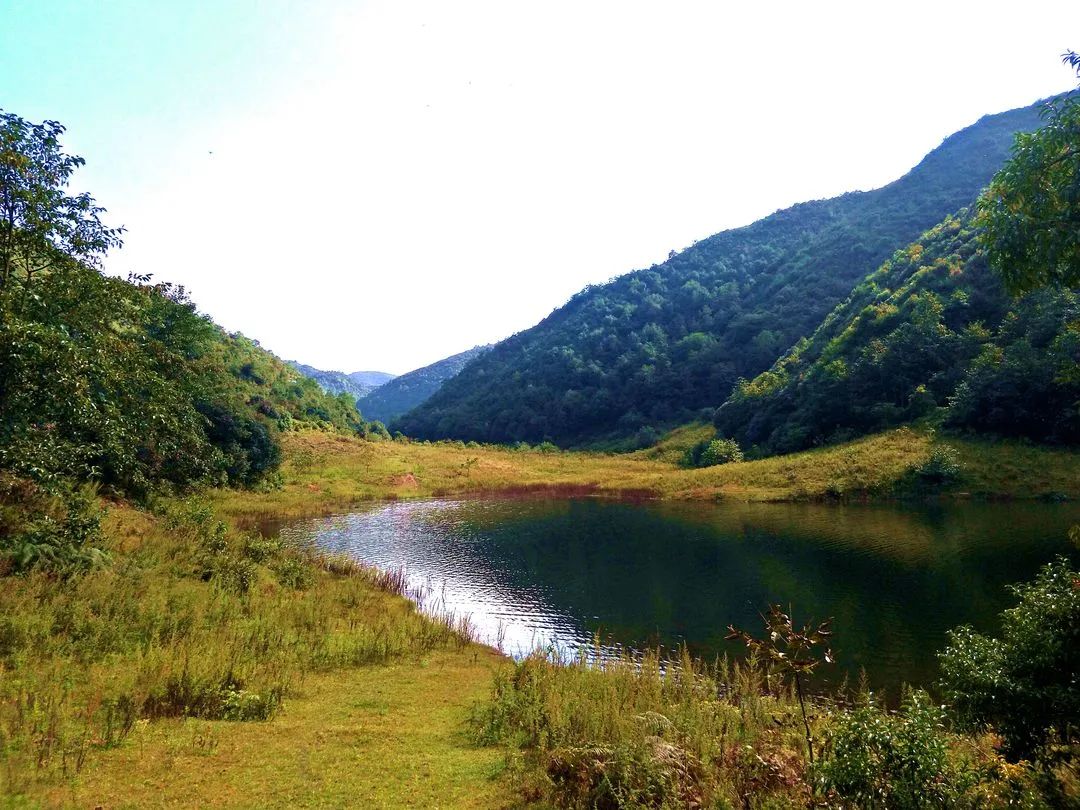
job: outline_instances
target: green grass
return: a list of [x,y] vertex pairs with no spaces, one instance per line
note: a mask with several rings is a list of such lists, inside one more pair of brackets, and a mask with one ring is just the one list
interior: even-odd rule
[[500,777],[506,757],[500,748],[475,746],[464,734],[470,702],[483,698],[498,659],[492,652],[474,647],[466,650],[444,649],[378,666],[351,668],[308,675],[271,723],[239,723],[182,719],[139,726],[125,745],[98,757],[71,783],[52,788],[45,794],[46,802],[84,807],[194,807],[498,807],[513,798]]
[[[331,513],[374,499],[400,499],[491,494],[510,495],[540,492],[611,497],[760,501],[822,500],[839,497],[884,499],[913,496],[1004,498],[1080,497],[1080,452],[1011,442],[996,442],[937,436],[929,432],[902,428],[830,447],[793,454],[702,469],[688,469],[677,464],[686,449],[707,435],[708,426],[692,425],[673,432],[656,448],[631,454],[520,451],[494,446],[466,446],[456,443],[367,442],[315,431],[288,434],[281,488],[260,494],[222,490],[212,496],[220,512],[249,523],[259,515],[282,518]],[[942,444],[957,449],[963,469],[958,481],[943,488],[911,488],[912,473]]]
[[[466,624],[422,616],[402,595],[403,579],[272,543],[226,527],[202,504],[166,502],[154,514],[114,504],[104,526],[111,564],[67,580],[43,572],[5,578],[0,592],[0,798],[50,806],[189,804],[195,794],[207,805],[263,806],[277,796],[293,796],[291,804],[323,804],[334,791],[318,789],[311,776],[321,766],[324,784],[345,791],[350,785],[388,806],[423,802],[459,783],[458,797],[498,793],[488,782],[498,757],[460,740],[457,711],[488,682],[492,654],[470,642]],[[331,763],[359,754],[349,720],[381,704],[398,737],[369,745],[375,768],[336,782]],[[288,728],[301,738],[325,738],[322,756],[296,747],[287,755]],[[246,758],[228,756],[226,744],[259,752],[265,769],[247,771]],[[430,729],[421,711],[442,688],[447,706]],[[408,769],[396,770],[411,752],[432,767],[406,779]],[[346,703],[331,713],[335,689]],[[421,677],[430,667],[443,670],[441,676]],[[268,757],[275,740],[280,762]]]

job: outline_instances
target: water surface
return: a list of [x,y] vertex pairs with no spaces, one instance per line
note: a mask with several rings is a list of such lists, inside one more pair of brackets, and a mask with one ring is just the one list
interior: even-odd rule
[[384,569],[405,568],[412,585],[425,588],[429,608],[468,614],[482,639],[516,655],[550,643],[570,651],[599,635],[605,644],[635,648],[687,644],[694,653],[709,657],[739,649],[724,638],[729,623],[757,631],[761,613],[771,601],[792,607],[796,620],[833,618],[838,665],[829,680],[865,671],[874,687],[894,689],[901,683],[930,684],[936,677],[936,652],[945,644],[947,629],[967,623],[987,632],[997,630],[997,614],[1012,602],[1006,584],[1029,578],[1057,553],[1074,554],[1065,533],[1080,520],[1080,507],[1072,504],[952,504],[928,506],[878,505],[635,503],[567,499],[396,502],[353,514],[291,523],[280,530],[293,538],[313,537],[326,550],[347,554]]

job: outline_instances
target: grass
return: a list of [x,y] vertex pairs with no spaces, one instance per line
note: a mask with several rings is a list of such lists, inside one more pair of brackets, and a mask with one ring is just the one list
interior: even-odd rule
[[[448,806],[476,806],[473,797],[496,797],[500,788],[489,779],[498,763],[498,753],[473,746],[459,734],[465,705],[489,683],[493,653],[470,642],[467,625],[421,615],[402,594],[403,578],[379,574],[344,560],[326,559],[228,528],[199,502],[164,502],[152,513],[117,504],[109,510],[104,533],[111,564],[69,579],[38,572],[6,578],[0,591],[0,802],[39,806],[110,806],[191,805],[252,806],[319,806],[355,789],[375,806],[427,805],[431,796],[445,796]],[[359,761],[366,765],[347,777],[335,774],[335,763]],[[415,772],[401,766],[409,760],[428,764]]]
[[932,433],[903,428],[831,447],[784,456],[701,469],[679,467],[677,460],[710,429],[696,424],[671,433],[657,448],[624,455],[577,452],[545,452],[456,443],[366,442],[328,433],[308,432],[288,435],[281,487],[261,494],[219,491],[212,497],[219,512],[246,523],[260,516],[288,518],[341,511],[369,500],[493,494],[510,495],[541,492],[609,497],[760,501],[820,500],[839,497],[889,498],[912,493],[912,472],[927,460],[934,448],[946,444],[957,450],[963,470],[959,481],[936,493],[949,497],[1013,498],[1080,497],[1080,455],[1075,451],[1004,442],[935,437]]
[[[587,804],[603,786],[592,777],[615,774],[626,791],[663,791],[664,801],[740,802],[748,793],[779,806],[804,800],[809,787],[789,694],[762,689],[748,670],[707,668],[696,662],[608,662],[603,669],[534,659],[514,665],[470,641],[467,626],[420,615],[402,593],[403,579],[275,543],[248,531],[261,520],[341,511],[365,500],[543,492],[595,496],[754,501],[893,496],[921,491],[917,471],[941,445],[954,447],[962,475],[943,490],[950,497],[1080,497],[1077,453],[1016,444],[976,442],[903,429],[808,453],[704,469],[683,469],[677,460],[710,429],[697,424],[672,433],[657,448],[626,455],[515,450],[450,443],[367,442],[316,431],[289,434],[279,485],[263,491],[212,491],[201,501],[165,500],[146,510],[110,503],[103,529],[110,563],[73,578],[34,574],[4,578],[0,596],[0,803],[18,806],[501,806],[525,799]],[[827,734],[827,706],[821,705],[814,727]]]
[[464,735],[468,703],[483,698],[498,660],[493,652],[474,647],[468,650],[438,650],[418,659],[406,658],[388,664],[314,674],[306,678],[279,717],[268,723],[233,723],[222,721],[172,720],[139,727],[125,746],[96,759],[77,780],[47,792],[47,803],[89,807],[211,806],[220,807],[495,807],[511,799],[499,777],[505,758],[500,748],[475,746]]

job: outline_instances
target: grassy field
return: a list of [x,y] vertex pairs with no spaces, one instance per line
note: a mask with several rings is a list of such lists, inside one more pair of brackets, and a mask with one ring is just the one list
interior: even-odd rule
[[463,733],[468,710],[489,689],[497,654],[470,641],[467,624],[421,616],[402,594],[402,579],[280,545],[221,523],[205,503],[168,501],[149,512],[114,503],[103,521],[108,565],[70,578],[33,573],[4,579],[0,595],[0,807],[492,807],[510,798],[498,776],[504,758],[500,747],[478,747]]
[[953,497],[1015,498],[1080,497],[1080,453],[1010,442],[987,442],[938,436],[903,428],[836,446],[791,455],[701,469],[685,469],[677,463],[687,448],[712,432],[700,424],[675,431],[655,448],[628,455],[508,449],[494,446],[467,446],[457,443],[366,442],[328,433],[308,432],[289,435],[281,488],[262,493],[220,491],[212,497],[220,512],[242,521],[251,521],[259,515],[285,517],[326,514],[367,500],[542,492],[613,497],[764,501],[836,498],[886,498],[913,494],[909,484],[916,469],[928,459],[935,448],[946,445],[956,450],[962,471],[957,481],[933,493]]

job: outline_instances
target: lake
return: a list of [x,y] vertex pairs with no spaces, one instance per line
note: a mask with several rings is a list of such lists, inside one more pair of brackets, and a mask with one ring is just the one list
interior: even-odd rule
[[947,629],[967,623],[983,631],[997,631],[999,611],[1013,603],[1006,584],[1027,579],[1057,554],[1077,555],[1066,536],[1070,525],[1080,523],[1080,505],[1039,503],[954,503],[935,505],[885,505],[636,503],[581,499],[496,499],[488,500],[393,502],[345,515],[290,523],[279,528],[285,538],[314,541],[326,551],[348,554],[382,569],[405,569],[411,585],[424,591],[424,609],[468,614],[481,639],[515,656],[551,644],[569,654],[598,637],[607,649],[672,648],[685,643],[696,655],[738,654],[741,648],[724,640],[729,622],[757,633],[761,627],[760,613],[773,601],[790,608],[796,621],[833,618],[837,666],[822,677],[829,682],[865,671],[872,686],[895,693],[901,683],[930,685],[937,676],[935,653],[945,645]]

